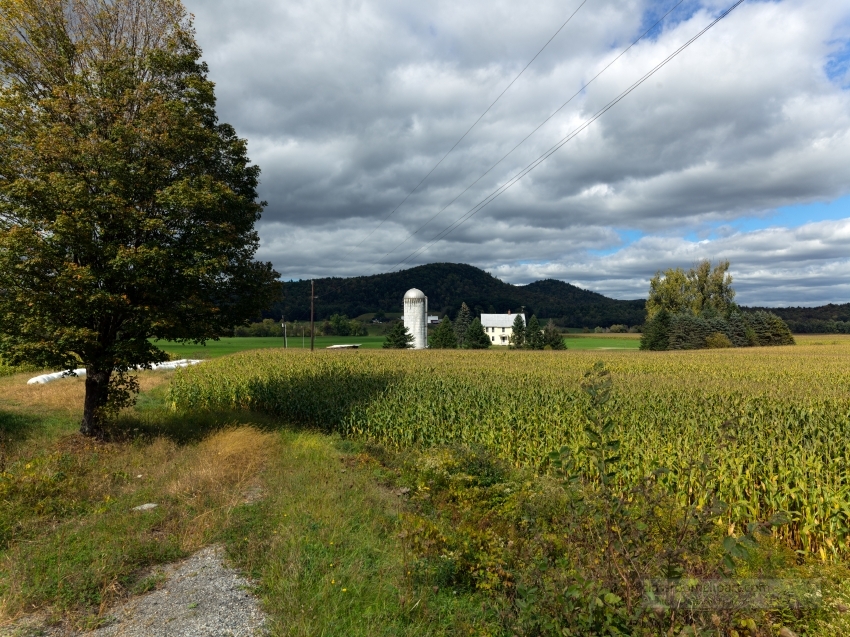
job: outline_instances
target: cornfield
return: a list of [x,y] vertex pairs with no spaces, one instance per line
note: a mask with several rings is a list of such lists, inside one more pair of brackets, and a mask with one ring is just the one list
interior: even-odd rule
[[850,339],[827,345],[807,344],[790,347],[688,352],[647,352],[379,351],[302,353],[294,350],[246,352],[178,372],[170,390],[170,401],[177,410],[249,409],[269,413],[291,423],[316,427],[397,447],[462,443],[484,446],[514,465],[546,470],[547,453],[568,445],[577,455],[584,444],[589,400],[580,387],[583,374],[597,361],[602,359],[614,378],[614,390],[609,406],[622,447],[617,482],[626,489],[660,466],[670,470],[663,478],[682,502],[699,502],[707,495],[694,491],[699,478],[688,470],[694,458],[707,457],[714,463],[714,486],[729,507],[727,523],[763,520],[783,510],[793,521],[776,532],[787,545],[828,558],[850,555]]

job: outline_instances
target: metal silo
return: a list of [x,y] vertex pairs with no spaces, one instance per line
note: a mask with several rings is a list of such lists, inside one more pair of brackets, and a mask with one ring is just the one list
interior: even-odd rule
[[421,290],[415,288],[410,290],[405,294],[403,302],[404,311],[403,316],[404,327],[413,335],[414,339],[412,349],[423,349],[427,347],[427,298]]

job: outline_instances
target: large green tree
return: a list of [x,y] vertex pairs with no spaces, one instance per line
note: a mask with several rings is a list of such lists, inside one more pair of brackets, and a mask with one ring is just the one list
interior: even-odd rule
[[525,345],[525,334],[526,328],[524,319],[522,314],[517,314],[512,325],[512,333],[510,337],[510,345],[517,349],[523,349]]
[[527,324],[525,336],[525,348],[532,350],[542,350],[545,345],[543,333],[541,329],[536,315],[532,315]]
[[553,320],[549,319],[543,331],[543,339],[544,347],[547,346],[554,350],[563,350],[567,349],[564,338],[557,328]]
[[454,322],[454,328],[457,339],[458,347],[464,347],[466,334],[469,327],[472,321],[472,313],[467,304],[463,302]]
[[481,323],[480,319],[476,317],[470,324],[466,332],[463,347],[466,349],[488,349],[491,345],[491,341],[485,332]]
[[414,337],[406,327],[402,321],[396,321],[388,332],[382,347],[385,349],[405,349],[412,348],[414,341]]
[[0,351],[4,359],[66,369],[87,369],[81,433],[99,437],[109,412],[131,402],[137,385],[130,371],[168,358],[150,339],[203,342],[254,316],[274,298],[276,274],[270,264],[254,261],[259,239],[254,227],[264,206],[257,199],[259,169],[248,162],[246,143],[216,117],[214,91],[194,37],[192,23],[179,0],[0,0]]
[[429,346],[433,349],[452,349],[457,348],[457,339],[450,318],[446,315],[434,331],[429,340]]
[[736,308],[734,301],[735,293],[732,287],[732,277],[728,272],[730,265],[729,260],[720,262],[713,269],[710,260],[703,260],[687,272],[679,268],[665,270],[663,274],[659,272],[651,279],[648,299],[646,303],[647,317],[651,319],[663,308],[672,315],[687,312],[695,315],[705,314],[727,316]]

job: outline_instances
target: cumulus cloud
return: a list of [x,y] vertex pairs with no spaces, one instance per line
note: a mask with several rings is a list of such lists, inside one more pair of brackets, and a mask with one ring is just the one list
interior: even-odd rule
[[[404,3],[387,0],[242,0],[187,0],[218,91],[220,116],[248,139],[251,156],[263,169],[262,197],[270,202],[261,224],[262,255],[286,277],[369,274],[434,261],[468,262],[518,284],[551,275],[621,298],[641,297],[654,270],[688,265],[700,255],[731,258],[742,302],[774,305],[848,300],[848,254],[834,237],[847,235],[846,221],[740,233],[721,229],[741,217],[767,216],[780,207],[834,199],[850,192],[850,96],[847,61],[850,56],[850,0],[823,3],[816,0],[748,1],[533,172],[440,241],[425,249],[433,238],[708,24],[726,5],[714,0],[687,0],[650,36],[632,49],[484,178],[470,186],[669,8],[676,0],[589,0],[518,81],[406,202],[397,207],[578,5],[544,0],[520,11],[515,2],[489,1]],[[708,228],[717,238],[698,243],[684,238]],[[624,246],[622,231],[637,233],[642,238]]]

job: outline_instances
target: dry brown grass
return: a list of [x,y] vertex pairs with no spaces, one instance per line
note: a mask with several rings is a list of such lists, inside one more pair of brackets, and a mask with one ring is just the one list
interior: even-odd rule
[[[28,373],[4,377],[0,377],[0,407],[15,410],[25,410],[29,412],[48,412],[64,414],[75,417],[82,412],[83,401],[85,394],[85,382],[83,378],[66,378],[43,385],[26,385],[27,381],[35,375]],[[173,372],[141,372],[138,376],[141,391],[146,392],[165,384],[173,377]]]
[[166,492],[194,509],[203,508],[203,512],[184,528],[181,535],[181,546],[186,550],[193,550],[204,544],[210,530],[219,526],[227,517],[231,509],[249,499],[249,490],[260,488],[258,482],[259,473],[279,446],[279,437],[248,426],[239,426],[219,431],[206,439],[189,452],[179,471],[175,474],[166,487]]
[[[76,625],[92,613],[90,606],[73,598],[91,599],[94,585],[102,607],[131,593],[122,583],[141,565],[168,561],[218,539],[233,515],[233,509],[246,501],[246,494],[262,492],[262,469],[280,449],[280,434],[265,433],[250,425],[234,426],[220,430],[195,444],[181,444],[164,437],[125,443],[103,443],[87,439],[77,433],[43,439],[37,451],[31,439],[19,449],[19,461],[7,476],[13,485],[9,511],[0,511],[0,529],[14,518],[20,526],[21,542],[13,540],[0,557],[0,627],[24,613],[47,607],[53,608],[65,622]],[[25,491],[26,485],[44,483],[61,469],[68,477],[49,494]],[[72,579],[80,589],[55,608],[55,593],[50,593],[54,576],[67,588]],[[137,514],[130,509],[148,501],[160,505],[153,513]],[[88,537],[92,541],[73,540],[77,554],[69,561],[67,538]],[[64,503],[74,502],[74,511],[62,512]],[[89,545],[96,545],[96,555],[84,553]],[[50,565],[61,559],[62,573]]]

